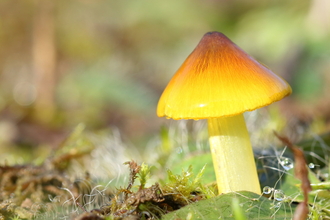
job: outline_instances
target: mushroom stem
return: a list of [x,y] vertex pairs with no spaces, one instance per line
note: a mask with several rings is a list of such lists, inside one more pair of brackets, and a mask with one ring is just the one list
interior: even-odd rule
[[209,140],[217,182],[219,194],[235,191],[243,191],[241,190],[250,191],[261,195],[260,184],[258,178],[253,152],[243,114],[241,114],[229,117],[213,118],[208,119]]

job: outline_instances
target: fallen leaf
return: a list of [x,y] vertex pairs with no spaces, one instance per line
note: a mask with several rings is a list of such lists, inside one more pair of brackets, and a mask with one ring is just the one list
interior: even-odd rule
[[292,151],[294,155],[295,165],[294,172],[295,170],[295,177],[297,177],[301,182],[301,187],[304,197],[304,201],[299,204],[294,214],[293,220],[303,220],[307,219],[309,211],[308,208],[308,193],[312,190],[309,179],[308,178],[308,170],[306,161],[304,155],[303,151],[298,147],[293,144],[292,143],[287,137],[283,136],[281,136],[275,132],[274,131],[275,136],[280,140]]

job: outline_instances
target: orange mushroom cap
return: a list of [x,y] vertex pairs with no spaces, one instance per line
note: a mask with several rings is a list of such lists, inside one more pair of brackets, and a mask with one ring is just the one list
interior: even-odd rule
[[188,57],[170,81],[163,93],[159,101],[157,109],[157,115],[161,117],[165,116],[169,118],[178,119],[201,119],[228,116],[236,115],[247,111],[251,111],[261,107],[266,106],[291,94],[291,88],[287,82],[267,68],[259,63],[253,58],[246,53],[223,34],[218,32],[210,32],[205,34],[195,49]]

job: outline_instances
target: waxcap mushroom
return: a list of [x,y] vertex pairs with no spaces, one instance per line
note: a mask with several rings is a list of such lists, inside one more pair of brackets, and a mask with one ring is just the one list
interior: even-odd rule
[[178,119],[201,119],[236,115],[246,111],[251,111],[266,106],[291,94],[291,88],[288,83],[246,53],[222,33],[216,32],[207,32],[194,50],[184,62],[168,84],[161,97],[158,104],[157,111],[157,116]]
[[247,54],[224,35],[217,32],[208,32],[202,39],[198,45],[185,61],[168,84],[159,101],[157,111],[158,116],[176,119],[203,119],[207,117],[210,148],[219,194],[242,190],[261,194],[261,191],[252,148],[243,113],[268,105],[283,98],[291,93],[291,88],[286,82]]

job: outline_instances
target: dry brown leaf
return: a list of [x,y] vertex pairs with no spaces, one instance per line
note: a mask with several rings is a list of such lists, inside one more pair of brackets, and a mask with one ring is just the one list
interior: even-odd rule
[[297,207],[294,214],[293,219],[294,220],[306,220],[308,216],[309,211],[308,208],[308,204],[304,201],[300,203]]
[[297,146],[294,145],[287,137],[283,136],[281,136],[275,132],[274,131],[275,136],[280,140],[292,151],[294,155],[295,167],[294,169],[295,175],[301,182],[301,188],[304,195],[304,201],[299,204],[294,214],[293,220],[306,220],[309,212],[308,209],[308,193],[312,190],[309,179],[308,178],[308,170],[306,161],[304,155],[303,151]]

